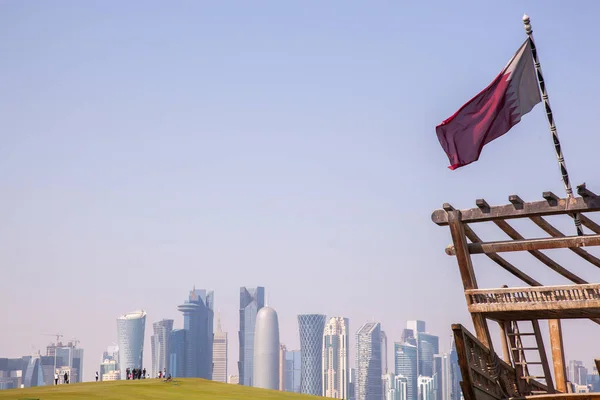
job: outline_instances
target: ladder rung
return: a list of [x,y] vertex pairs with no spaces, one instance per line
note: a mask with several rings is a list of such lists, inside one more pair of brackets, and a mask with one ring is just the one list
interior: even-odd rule
[[544,376],[525,376],[521,378],[524,379],[544,379],[545,381],[546,377]]
[[536,334],[532,332],[527,332],[525,333],[508,333],[508,336],[532,336]]
[[521,347],[517,348],[512,348],[510,349],[514,351],[517,350],[539,350],[539,348],[535,347]]
[[538,361],[534,362],[529,362],[523,361],[525,362],[515,362],[515,364],[526,365],[540,365],[542,364],[541,360],[539,363]]

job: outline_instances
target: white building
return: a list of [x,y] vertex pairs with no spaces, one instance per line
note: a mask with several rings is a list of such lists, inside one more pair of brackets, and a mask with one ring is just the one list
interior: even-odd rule
[[349,370],[349,322],[348,318],[338,317],[332,317],[325,326],[323,338],[322,367],[323,396],[333,398],[348,399]]
[[227,333],[222,331],[220,316],[218,313],[217,318],[217,325],[213,340],[213,364],[212,381],[223,382],[223,383],[227,382],[227,362],[228,340]]
[[145,310],[141,310],[125,314],[117,318],[117,332],[119,352],[119,364],[122,381],[126,379],[126,368],[143,368],[143,356],[146,314]]
[[254,357],[253,386],[256,387],[275,390],[279,390],[279,346],[280,348],[279,336],[278,317],[276,311],[272,308],[267,306],[260,309],[256,316],[256,321],[254,339]]
[[384,400],[408,400],[407,393],[408,379],[401,375],[396,375],[392,372],[383,375],[384,397],[383,395]]
[[363,325],[358,331],[356,335],[356,377],[355,400],[379,400],[383,398],[382,392],[383,390],[381,378],[382,377],[381,364],[381,331],[380,324],[375,322],[370,322]]
[[420,376],[418,378],[418,400],[435,400],[434,382],[434,378],[430,377]]

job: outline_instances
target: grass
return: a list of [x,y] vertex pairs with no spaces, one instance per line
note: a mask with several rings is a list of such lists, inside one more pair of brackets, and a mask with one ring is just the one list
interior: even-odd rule
[[157,379],[150,379],[130,381],[92,382],[76,384],[5,390],[0,390],[0,400],[8,399],[13,400],[85,400],[89,399],[116,400],[135,400],[139,399],[166,400],[187,400],[191,399],[214,400],[309,400],[318,398],[312,396],[254,388],[190,378],[191,379],[176,379],[170,383]]

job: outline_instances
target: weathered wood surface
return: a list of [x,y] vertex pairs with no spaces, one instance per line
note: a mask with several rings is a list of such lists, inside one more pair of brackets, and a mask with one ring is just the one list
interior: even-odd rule
[[514,368],[500,359],[494,352],[490,350],[460,324],[453,324],[452,328],[463,381],[461,383],[465,400],[475,400],[504,399],[528,394],[534,391],[542,391],[547,392],[547,387],[538,381],[531,380],[527,383],[523,381],[525,385],[521,394],[517,387],[518,379]]
[[[457,249],[457,259],[463,285],[465,290],[472,289],[477,289],[477,283],[474,272],[470,255],[468,251],[468,244],[464,229],[464,225],[461,221],[461,215],[459,211],[449,211],[450,229],[455,248]],[[486,319],[480,314],[471,314],[477,336],[482,343],[489,349],[493,351],[493,345]]]
[[[497,206],[479,207],[469,209],[461,210],[463,222],[468,223],[491,221],[497,219],[508,219],[576,213],[577,212],[591,212],[600,211],[600,196],[580,197],[571,199],[559,198],[550,192],[544,193],[545,200],[533,202],[522,202],[515,194],[509,197],[514,203],[510,204]],[[439,209],[434,211],[431,217],[433,222],[440,226],[444,226],[448,225],[448,214],[444,209]]]
[[[547,221],[542,217],[531,217],[530,219],[539,227],[545,231],[553,237],[567,237],[562,232]],[[600,267],[600,259],[594,256],[583,249],[579,248],[570,248],[570,250],[595,266]]]
[[[528,251],[577,247],[596,246],[600,246],[600,234],[593,235],[574,236],[555,238],[544,238],[517,240],[471,243],[467,246],[470,254],[498,253],[505,252]],[[456,251],[453,245],[449,245],[446,249],[447,255],[456,255]]]
[[478,313],[495,320],[559,319],[588,318],[600,318],[600,284],[585,284],[583,285],[566,285],[492,289],[475,289],[464,291],[470,313]]
[[522,397],[515,397],[509,399],[511,400],[600,400],[600,393],[583,393],[579,394],[573,393],[557,393],[553,394],[537,395],[533,395]]

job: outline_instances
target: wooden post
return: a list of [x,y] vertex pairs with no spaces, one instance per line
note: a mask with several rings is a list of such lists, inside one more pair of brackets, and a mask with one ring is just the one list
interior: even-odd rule
[[512,365],[513,365],[511,360],[508,341],[507,334],[506,326],[506,322],[501,321],[497,321],[500,327],[501,337],[502,350],[503,354],[503,359],[507,364]]
[[[457,210],[448,211],[448,220],[452,238],[456,252],[456,256],[462,281],[463,282],[464,290],[477,289],[477,284],[468,247],[468,244],[463,224],[461,220],[461,212]],[[480,314],[471,314],[477,338],[490,350],[494,351],[487,323],[484,317]],[[467,305],[469,305],[469,297],[467,297]]]
[[552,350],[552,355],[556,388],[557,392],[568,393],[567,386],[564,351],[562,333],[561,321],[557,319],[552,320],[548,320],[550,339],[550,343]]

